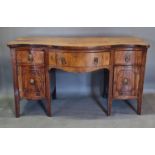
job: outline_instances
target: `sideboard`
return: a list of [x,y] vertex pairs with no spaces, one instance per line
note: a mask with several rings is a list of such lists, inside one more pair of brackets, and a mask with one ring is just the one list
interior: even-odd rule
[[15,107],[16,117],[20,116],[20,99],[35,100],[40,100],[44,99],[46,102],[46,107],[47,115],[50,116],[52,115],[51,110],[51,97],[56,98],[56,83],[55,88],[51,96],[50,84],[50,80],[54,80],[55,76],[55,72],[54,71],[50,77],[50,70],[54,70],[59,69],[69,72],[90,72],[103,69],[108,72],[108,78],[105,78],[104,94],[108,94],[107,97],[107,115],[111,115],[112,107],[112,101],[115,99],[122,100],[137,99],[137,113],[141,115],[142,107],[143,87],[144,81],[145,69],[147,50],[149,48],[149,44],[143,40],[139,38],[133,37],[27,37],[23,38],[19,38],[15,40],[8,43],[11,51],[11,55],[13,74],[14,91],[15,103]]

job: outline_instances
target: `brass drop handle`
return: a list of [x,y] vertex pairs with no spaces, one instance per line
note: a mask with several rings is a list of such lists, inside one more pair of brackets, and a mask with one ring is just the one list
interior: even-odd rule
[[128,85],[128,79],[126,77],[123,81],[124,86],[125,85]]
[[61,62],[64,66],[66,63],[66,61],[64,57],[61,58]]
[[30,79],[30,83],[32,86],[35,82],[35,80],[34,79]]
[[94,59],[94,64],[97,65],[98,63],[98,58],[96,56]]
[[127,64],[130,60],[130,55],[126,55],[125,57],[125,61]]
[[28,60],[31,61],[33,61],[33,55],[31,54],[28,55]]

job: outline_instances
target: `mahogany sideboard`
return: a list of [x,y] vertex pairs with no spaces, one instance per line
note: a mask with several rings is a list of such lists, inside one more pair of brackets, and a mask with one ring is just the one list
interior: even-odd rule
[[[149,48],[149,44],[143,40],[139,38],[131,37],[28,37],[26,38],[19,38],[14,41],[9,42],[8,45],[11,49],[11,53],[13,73],[14,92],[15,100],[15,107],[16,117],[20,116],[20,99],[35,100],[40,100],[44,99],[46,101],[46,105],[47,115],[51,117],[51,103],[50,78],[49,71],[52,69],[60,69],[69,72],[89,72],[104,69],[109,72],[107,82],[108,80],[108,86],[104,90],[107,94],[107,114],[110,115],[111,114],[112,104],[113,99],[127,100],[132,99],[137,99],[137,113],[141,115],[142,107],[143,85],[144,81],[145,69],[147,50]],[[56,85],[53,94],[54,99],[56,96]],[[54,80],[54,71],[51,80]]]

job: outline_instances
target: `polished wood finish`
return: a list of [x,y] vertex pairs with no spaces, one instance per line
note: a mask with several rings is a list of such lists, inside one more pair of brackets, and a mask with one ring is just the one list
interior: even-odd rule
[[45,95],[47,103],[46,105],[47,113],[47,114],[49,117],[52,116],[51,109],[51,100],[50,85],[50,80],[49,67],[48,69],[49,64],[48,60],[49,56],[49,49],[46,49],[45,54],[45,76],[44,74],[45,78],[45,91],[46,91]]
[[141,65],[142,63],[142,55],[143,55],[141,51],[127,51],[123,50],[125,51],[116,51],[115,54],[115,65]]
[[57,66],[60,67],[99,67],[108,66],[109,64],[110,58],[110,54],[109,52],[93,53],[69,53],[63,52],[65,53],[57,53],[56,56]]
[[22,87],[21,89],[23,92],[21,97],[28,99],[40,99],[45,98],[45,71],[44,66],[40,67],[32,66],[22,66],[21,71],[21,77]]
[[[51,110],[51,97],[56,98],[56,83],[54,89],[52,97],[50,91],[50,79],[56,81],[55,72],[56,69],[59,69],[70,72],[88,72],[95,71],[101,69],[106,69],[105,71],[106,75],[104,81],[107,85],[104,86],[104,96],[108,95],[107,106],[107,114],[111,116],[112,108],[112,101],[115,99],[120,99],[124,100],[133,99],[137,99],[137,113],[141,115],[142,103],[143,87],[145,71],[146,58],[147,50],[150,45],[141,39],[129,37],[78,37],[74,38],[66,37],[68,38],[36,37],[30,38],[20,38],[14,41],[8,43],[8,45],[11,49],[14,85],[15,99],[15,103],[16,117],[20,117],[20,99],[37,100],[45,99],[46,105],[47,115],[50,116],[52,115]],[[51,70],[55,70],[50,77]]]
[[12,64],[13,74],[13,78],[14,92],[15,105],[15,109],[16,117],[18,118],[20,115],[20,94],[19,90],[18,75],[18,71],[17,66],[18,68],[17,64],[16,53],[14,48],[12,48],[11,51]]
[[128,100],[128,97],[132,98],[136,98],[138,95],[138,89],[140,76],[140,72],[138,67],[126,66],[120,66],[118,67],[119,66],[115,67],[114,72],[114,80],[113,93],[113,97],[117,99],[125,99],[127,98]]
[[17,63],[22,64],[31,64],[29,65],[34,64],[44,64],[44,50],[39,48],[25,49],[21,48],[23,49],[18,48],[16,51],[17,55]]
[[148,48],[149,44],[147,42],[142,39],[134,37],[27,37],[23,38],[19,38],[15,40],[8,43],[9,46],[26,45],[42,45],[49,46],[66,47],[76,48],[83,47],[87,48],[94,47],[98,47],[120,45],[134,45],[147,46]]

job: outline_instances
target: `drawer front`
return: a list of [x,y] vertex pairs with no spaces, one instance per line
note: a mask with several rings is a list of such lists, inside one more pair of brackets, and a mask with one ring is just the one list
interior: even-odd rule
[[115,64],[118,65],[130,65],[134,64],[141,65],[142,63],[142,51],[116,51],[115,53],[115,57],[114,61],[115,59]]
[[44,64],[44,51],[42,49],[38,49],[26,50],[22,49],[24,50],[17,50],[17,63],[30,64]]
[[22,88],[20,88],[22,92],[22,96],[27,99],[37,99],[45,97],[45,72],[43,67],[37,67],[37,68],[34,66],[22,66],[21,69],[20,85],[18,85]]
[[59,67],[95,67],[108,66],[110,63],[110,54],[109,52],[93,53],[81,53],[75,52],[77,53],[56,53],[56,59],[58,68]]
[[134,67],[128,66],[124,67],[122,66],[118,66],[120,67],[115,67],[114,72],[114,79],[113,94],[115,98],[124,97],[136,97],[138,94],[138,90],[140,75],[139,67]]

